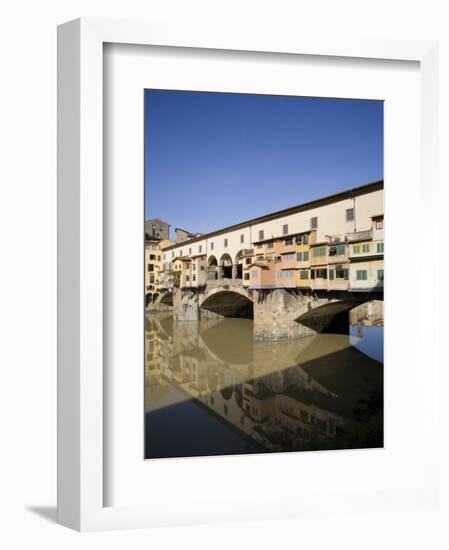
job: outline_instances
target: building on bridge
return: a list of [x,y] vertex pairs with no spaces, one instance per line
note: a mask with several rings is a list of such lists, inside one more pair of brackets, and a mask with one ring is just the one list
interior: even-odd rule
[[173,244],[172,241],[166,240],[162,240],[156,237],[152,237],[147,234],[145,240],[145,303],[147,305],[155,300],[159,294],[160,290],[159,286],[159,274],[162,268],[162,251],[164,247]]
[[383,181],[378,181],[280,211],[236,224],[232,226],[162,247],[163,255],[159,278],[159,288],[169,289],[172,285],[187,288],[206,286],[211,281],[231,279],[250,289],[263,289],[292,288],[318,290],[346,290],[359,292],[377,290],[383,290],[384,266],[383,202]]

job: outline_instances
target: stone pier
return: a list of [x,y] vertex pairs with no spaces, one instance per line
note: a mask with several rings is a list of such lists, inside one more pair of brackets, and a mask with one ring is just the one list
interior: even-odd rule
[[173,319],[179,321],[196,321],[200,319],[199,294],[197,293],[193,293],[177,288],[173,289]]
[[290,293],[284,289],[277,289],[270,291],[254,291],[254,334],[255,340],[279,340],[299,338],[314,335],[316,331],[308,327],[298,323],[296,319],[305,313],[310,310],[313,298],[309,296],[305,297],[296,293]]

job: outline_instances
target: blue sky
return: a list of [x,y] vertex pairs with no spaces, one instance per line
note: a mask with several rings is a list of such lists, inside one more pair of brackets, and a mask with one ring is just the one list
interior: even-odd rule
[[176,227],[203,233],[383,178],[383,102],[377,101],[212,93],[145,90],[145,219],[158,217]]

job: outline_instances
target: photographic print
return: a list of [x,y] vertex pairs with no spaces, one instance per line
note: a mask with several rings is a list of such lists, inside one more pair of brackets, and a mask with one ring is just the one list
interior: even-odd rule
[[144,354],[145,398],[145,459],[279,452],[383,448],[384,221],[383,168],[383,101],[148,89],[144,94],[145,169],[144,282],[145,349]]

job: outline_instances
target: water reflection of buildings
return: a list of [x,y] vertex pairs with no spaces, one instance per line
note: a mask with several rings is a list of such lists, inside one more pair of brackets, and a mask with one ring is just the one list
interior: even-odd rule
[[[372,445],[360,444],[350,435],[363,429],[359,422],[367,419],[361,412],[368,402],[368,409],[376,416],[379,412],[373,404],[382,391],[382,365],[351,346],[348,336],[325,334],[294,341],[276,342],[253,342],[251,321],[243,319],[208,320],[184,322],[174,322],[172,317],[152,313],[146,320],[145,404],[148,423],[156,410],[170,412],[171,408],[184,401],[191,401],[255,446],[253,452],[340,448],[382,445],[382,424],[378,425],[378,433],[372,439]],[[235,449],[223,449],[220,454],[234,454]],[[186,449],[184,455],[195,454]],[[198,437],[208,437],[203,433],[198,433]]]

